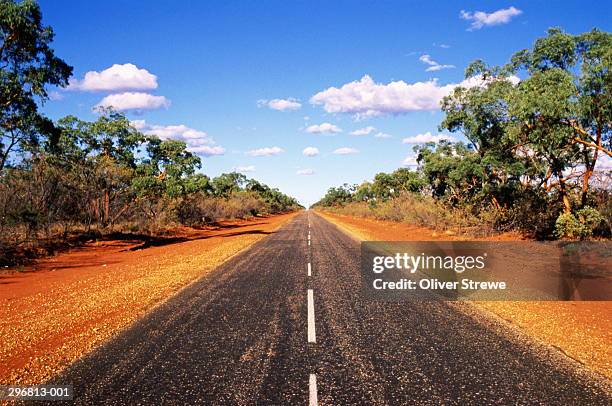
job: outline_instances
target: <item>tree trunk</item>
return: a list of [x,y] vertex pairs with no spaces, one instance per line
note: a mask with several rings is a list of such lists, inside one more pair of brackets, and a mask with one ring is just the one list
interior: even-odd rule
[[[581,204],[582,207],[586,206],[588,197],[589,186],[590,178],[592,177],[597,160],[599,150],[595,148],[593,155],[593,159],[589,163],[588,156],[588,151],[585,146],[585,173],[584,173],[582,189]],[[598,125],[596,139],[596,144],[601,146],[601,127]]]
[[104,203],[104,214],[103,225],[106,227],[108,224],[109,215],[110,207],[110,195],[108,190],[109,189],[105,190]]
[[571,209],[571,204],[567,191],[567,189],[565,181],[560,177],[559,180],[559,189],[564,207],[564,213],[571,213],[572,207]]

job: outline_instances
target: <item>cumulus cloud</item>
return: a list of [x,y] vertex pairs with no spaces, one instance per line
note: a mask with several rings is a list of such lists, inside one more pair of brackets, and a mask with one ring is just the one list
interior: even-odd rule
[[374,135],[375,138],[392,138],[392,135],[386,133],[380,132],[379,132]]
[[402,161],[402,165],[406,167],[415,167],[419,165],[415,156],[408,156]]
[[306,132],[316,134],[334,133],[338,133],[342,132],[342,129],[335,125],[327,122],[324,122],[324,123],[313,125],[308,126],[305,130]]
[[247,166],[237,166],[232,169],[236,172],[244,173],[253,172],[256,170],[254,165],[249,165]]
[[267,100],[263,99],[258,101],[258,106],[262,107],[263,106],[267,107],[274,110],[283,111],[293,111],[297,110],[301,108],[301,104],[297,99],[291,98],[286,99],[277,99]]
[[425,54],[420,57],[419,56],[419,60],[427,65],[430,65],[426,68],[426,72],[437,71],[444,69],[456,68],[455,67],[454,65],[446,64],[441,64],[431,58],[431,56],[427,54]]
[[178,125],[155,125],[149,124],[144,120],[135,120],[130,122],[133,127],[147,135],[153,135],[163,140],[171,139],[185,142],[189,151],[196,154],[204,156],[222,155],[226,152],[223,147],[216,145],[215,140],[205,132],[191,128],[182,124]]
[[136,65],[129,63],[124,64],[114,64],[109,68],[102,71],[90,71],[85,74],[83,80],[71,79],[67,90],[112,92],[123,90],[149,90],[157,88],[157,76],[149,72],[145,69],[139,69]]
[[450,141],[454,141],[454,138],[448,135],[441,134],[433,135],[429,132],[422,134],[418,134],[414,136],[408,137],[403,139],[401,143],[408,144],[418,144],[432,142],[437,143],[443,140]]
[[359,150],[353,148],[347,147],[341,147],[343,148],[339,148],[333,151],[334,154],[343,155],[355,154],[359,153]]
[[[470,78],[458,83],[452,83],[445,85],[439,85],[437,78],[424,82],[407,83],[403,81],[396,81],[385,84],[376,83],[369,75],[364,75],[361,79],[345,84],[339,88],[331,87],[318,93],[311,97],[310,102],[315,105],[322,105],[325,111],[329,113],[346,113],[353,114],[357,119],[385,115],[393,115],[404,114],[412,111],[435,110],[439,109],[441,99],[449,94],[458,86],[469,87],[482,86],[487,82],[477,77]],[[508,79],[513,83],[517,83],[519,79],[514,76]]]
[[468,12],[461,9],[460,16],[463,20],[471,21],[471,24],[467,31],[479,30],[485,26],[491,26],[509,23],[512,18],[522,14],[522,11],[512,6],[505,9],[500,9],[491,13],[481,12],[483,11]]
[[353,131],[349,134],[359,136],[368,135],[375,131],[377,129],[376,128],[372,126],[368,126],[363,128],[361,128]]
[[317,156],[319,153],[319,149],[315,147],[307,147],[302,151],[303,155],[310,157]]
[[272,156],[277,155],[285,151],[281,148],[276,146],[273,147],[267,147],[251,150],[246,152],[247,155],[255,157],[266,156]]
[[316,174],[314,173],[316,172],[312,169],[301,169],[296,172],[297,175],[308,176]]
[[187,148],[189,151],[194,153],[198,155],[206,156],[223,155],[226,151],[224,147],[218,146],[208,146],[204,145],[204,146],[189,147]]
[[126,92],[122,93],[109,95],[103,98],[94,108],[110,107],[118,111],[139,110],[150,110],[162,108],[168,108],[171,104],[169,100],[163,96],[155,96],[147,93],[137,92]]

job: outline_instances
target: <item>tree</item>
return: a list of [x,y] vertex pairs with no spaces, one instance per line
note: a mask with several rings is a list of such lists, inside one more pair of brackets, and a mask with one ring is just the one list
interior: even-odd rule
[[[440,127],[452,131],[462,131],[471,142],[480,156],[488,181],[486,185],[504,188],[521,183],[525,186],[541,186],[548,192],[556,191],[567,214],[572,211],[571,190],[576,184],[575,180],[582,178],[581,205],[587,205],[590,180],[600,153],[612,156],[610,149],[612,118],[612,78],[610,71],[612,63],[612,34],[596,30],[577,36],[567,34],[558,29],[550,29],[547,36],[536,41],[532,50],[523,50],[516,53],[508,64],[500,67],[488,67],[481,61],[474,62],[466,70],[466,77],[480,76],[484,84],[469,89],[459,88],[443,100],[442,107],[446,116]],[[528,76],[516,84],[506,78],[517,73]]]
[[[590,181],[600,154],[605,154],[612,158],[612,34],[595,30],[576,36],[568,34],[557,28],[548,30],[548,36],[537,40],[532,50],[524,50],[514,55],[509,66],[511,71],[526,70],[530,75],[520,86],[510,110],[516,118],[516,128],[514,133],[517,139],[531,141],[537,152],[549,152],[552,147],[570,160],[579,161],[582,171],[581,205],[586,206]],[[566,191],[567,176],[563,174],[564,166],[558,159],[550,159],[549,173],[555,176],[563,197],[566,213],[572,210]]]
[[353,197],[355,201],[369,201],[373,198],[375,197],[374,193],[372,190],[372,183],[368,182],[364,182],[357,186],[355,193]]
[[[169,140],[161,140],[156,137],[149,137],[146,148],[149,157],[137,167],[137,176],[133,182],[139,195],[176,197],[183,196],[193,189],[198,188],[189,177],[195,175],[195,170],[201,168],[201,159],[185,149],[186,145],[183,141]],[[207,183],[200,187],[207,187]]]
[[313,206],[336,206],[343,205],[349,203],[353,200],[353,194],[356,189],[356,185],[351,185],[345,184],[342,186],[329,188],[325,196],[318,202]]
[[245,185],[247,181],[246,176],[240,173],[235,172],[221,174],[217,177],[213,178],[212,182],[214,193],[217,196],[228,198],[233,193],[242,190]]
[[59,134],[54,129],[53,123],[38,112],[38,104],[48,100],[47,86],[66,86],[72,73],[72,68],[56,56],[50,46],[54,36],[52,28],[43,25],[40,8],[35,1],[27,0],[20,2],[9,0],[0,0],[0,171],[4,169],[13,153],[31,150],[37,146],[40,134],[47,136],[52,140],[57,138]]
[[448,203],[455,205],[462,203],[474,203],[482,200],[488,196],[495,196],[491,186],[486,184],[490,180],[488,177],[486,160],[462,143],[452,143],[443,141],[436,145],[431,143],[415,148],[417,155],[417,161],[420,165],[420,169],[432,193],[433,197],[446,199]]
[[74,156],[78,156],[82,161],[82,167],[88,169],[91,182],[89,186],[92,194],[90,205],[94,218],[104,226],[111,224],[129,207],[131,201],[132,181],[137,165],[136,155],[139,151],[138,149],[146,140],[145,136],[133,127],[125,116],[111,110],[102,110],[99,118],[93,122],[84,121],[69,115],[58,122],[62,132],[58,145],[68,150]]

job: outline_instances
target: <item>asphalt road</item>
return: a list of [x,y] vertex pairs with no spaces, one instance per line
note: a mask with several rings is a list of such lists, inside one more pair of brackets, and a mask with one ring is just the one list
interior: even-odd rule
[[555,351],[531,342],[502,324],[470,310],[469,306],[443,302],[390,303],[368,300],[360,294],[359,243],[313,212],[304,212],[277,232],[265,238],[167,301],[106,344],[76,363],[54,381],[73,385],[77,404],[178,404],[331,404],[335,405],[372,404],[508,404],[611,405],[612,401],[610,381],[600,379]]

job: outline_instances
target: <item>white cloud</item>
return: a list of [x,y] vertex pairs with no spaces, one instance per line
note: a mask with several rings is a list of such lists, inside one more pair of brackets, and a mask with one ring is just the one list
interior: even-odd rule
[[145,130],[143,129],[147,128],[147,125],[145,120],[134,120],[130,121],[130,123],[134,128],[140,131]]
[[312,125],[308,126],[305,130],[306,132],[316,134],[333,133],[337,133],[342,132],[342,129],[335,125],[330,123],[325,122],[320,124]]
[[276,146],[273,147],[267,147],[251,150],[246,152],[247,155],[255,157],[264,156],[272,156],[277,155],[285,151],[281,148]]
[[277,99],[267,100],[263,99],[258,101],[258,106],[265,106],[271,109],[281,111],[293,111],[297,110],[301,108],[301,104],[297,99],[291,98],[286,99]]
[[481,12],[483,11],[467,12],[461,9],[460,16],[463,20],[472,21],[468,31],[480,29],[485,26],[491,26],[509,23],[512,18],[521,14],[522,14],[522,11],[512,6],[505,9],[500,9],[491,13]]
[[319,149],[315,147],[307,147],[302,151],[303,155],[310,157],[317,156],[319,153]]
[[296,172],[297,175],[308,176],[316,174],[314,173],[316,172],[312,169],[301,169]]
[[418,59],[422,62],[430,66],[426,69],[426,72],[437,71],[444,69],[456,68],[455,67],[454,65],[446,64],[440,64],[432,59],[431,60],[431,56],[427,54],[424,54]]
[[148,90],[158,88],[157,80],[157,76],[152,74],[145,69],[139,69],[135,64],[127,63],[122,65],[114,63],[111,67],[100,72],[94,71],[87,72],[82,80],[71,79],[67,90],[92,91],[105,91],[112,92],[122,90]]
[[256,170],[254,165],[250,165],[248,166],[237,166],[232,169],[236,172],[244,173],[253,172]]
[[195,147],[190,147],[186,148],[190,151],[198,155],[207,156],[222,155],[226,152],[225,148],[224,148],[220,146],[199,146]]
[[408,156],[402,161],[402,165],[406,167],[415,167],[419,165],[415,156]]
[[334,154],[342,155],[355,154],[359,153],[359,150],[353,148],[347,147],[341,147],[343,148],[339,148],[333,151]]
[[376,138],[392,138],[392,135],[386,133],[380,132],[379,132],[373,136]]
[[56,91],[50,91],[48,95],[50,100],[53,101],[60,101],[64,99],[64,95]]
[[372,126],[369,126],[355,130],[350,133],[352,135],[360,136],[364,135],[368,135],[372,133],[372,132],[376,130],[376,128]]
[[[376,83],[369,75],[365,75],[359,80],[345,84],[339,88],[331,87],[314,95],[310,100],[313,105],[322,105],[327,113],[347,113],[355,115],[356,119],[385,115],[393,115],[404,114],[412,111],[435,110],[439,109],[441,99],[449,94],[458,86],[468,87],[483,86],[486,82],[476,76],[457,83],[452,83],[440,86],[436,78],[425,82],[407,83],[403,81],[396,81],[385,84]],[[517,83],[519,79],[514,76],[508,79],[513,83]]]
[[215,140],[205,132],[194,129],[184,125],[153,125],[149,124],[144,120],[133,120],[131,123],[133,127],[147,135],[153,135],[163,140],[171,139],[185,142],[189,151],[196,154],[204,156],[222,155],[226,152],[223,147],[216,145]]
[[93,108],[107,107],[111,107],[118,111],[135,110],[149,110],[162,108],[167,108],[171,105],[170,101],[163,96],[155,96],[150,94],[138,92],[124,92],[126,93],[112,94],[105,97]]
[[418,134],[415,136],[404,138],[401,143],[408,144],[416,144],[432,142],[437,143],[443,140],[454,141],[454,138],[448,135],[441,134],[433,135],[429,132],[422,134]]

